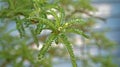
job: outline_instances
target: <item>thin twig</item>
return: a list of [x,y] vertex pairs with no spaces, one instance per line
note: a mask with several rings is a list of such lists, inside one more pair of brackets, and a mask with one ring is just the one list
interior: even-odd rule
[[72,14],[67,15],[66,18],[72,17],[70,16],[73,15],[77,13],[82,13],[94,18],[99,19],[103,21],[106,21],[106,19],[98,16],[96,16],[92,14],[91,14],[88,12],[84,10],[82,10],[78,9],[80,10],[75,10],[72,12],[70,13]]

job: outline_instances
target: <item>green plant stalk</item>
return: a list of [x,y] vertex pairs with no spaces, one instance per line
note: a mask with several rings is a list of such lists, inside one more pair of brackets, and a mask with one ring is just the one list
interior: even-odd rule
[[38,61],[41,61],[43,58],[45,54],[48,50],[51,45],[51,44],[54,40],[56,37],[56,35],[55,34],[51,34],[48,38],[43,46],[40,51],[38,55]]
[[62,36],[63,42],[68,51],[70,55],[71,60],[73,67],[77,67],[76,59],[72,49],[71,43],[70,43],[67,38],[64,34],[60,35]]

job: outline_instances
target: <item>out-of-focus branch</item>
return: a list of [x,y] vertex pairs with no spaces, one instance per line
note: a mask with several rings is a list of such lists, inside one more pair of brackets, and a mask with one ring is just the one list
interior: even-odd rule
[[91,14],[88,12],[84,10],[82,10],[78,9],[80,10],[75,10],[72,12],[70,13],[72,14],[67,15],[66,18],[69,18],[73,15],[77,13],[81,13],[85,14],[90,17],[91,17],[102,20],[102,21],[106,21],[106,19],[98,16],[94,16],[96,15]]

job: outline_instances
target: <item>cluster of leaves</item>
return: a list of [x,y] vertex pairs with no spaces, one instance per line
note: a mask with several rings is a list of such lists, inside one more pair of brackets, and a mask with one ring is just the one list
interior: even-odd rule
[[[39,46],[39,42],[37,36],[42,30],[47,29],[51,30],[52,31],[48,38],[46,40],[43,46],[38,55],[38,59],[41,60],[45,55],[45,54],[49,48],[52,42],[61,42],[65,44],[65,46],[67,49],[70,55],[73,66],[73,67],[77,67],[76,60],[75,61],[75,56],[74,56],[71,44],[68,40],[67,35],[69,33],[74,33],[82,35],[87,38],[89,37],[83,33],[84,32],[80,30],[75,28],[69,28],[74,24],[78,23],[81,24],[85,22],[81,19],[76,18],[71,20],[67,21],[63,18],[65,18],[65,14],[63,9],[56,3],[50,3],[45,0],[17,0],[19,1],[13,0],[5,0],[5,2],[9,4],[8,8],[2,9],[1,13],[0,14],[1,17],[3,18],[7,18],[12,19],[16,21],[16,26],[22,38],[23,37],[25,36],[25,28],[29,28],[31,30],[31,34],[33,35],[34,40],[37,45],[38,46]],[[52,15],[54,18],[54,20],[49,19],[48,20],[47,15]],[[24,3],[26,5],[21,5]]]
[[[68,38],[68,34],[73,33],[78,34],[86,38],[88,38],[88,36],[84,33],[86,32],[90,34],[92,38],[93,39],[94,39],[97,44],[99,44],[98,46],[102,44],[104,44],[102,48],[104,48],[105,45],[107,49],[108,48],[110,48],[107,46],[111,46],[108,44],[111,44],[109,40],[103,35],[101,35],[94,33],[91,29],[91,27],[96,23],[92,20],[97,17],[95,17],[90,14],[89,15],[89,11],[95,11],[95,9],[90,5],[89,0],[2,0],[0,1],[6,4],[6,7],[2,7],[2,8],[0,11],[0,18],[5,19],[3,20],[8,19],[16,22],[16,27],[19,32],[21,37],[23,38],[26,37],[26,31],[30,31],[32,35],[33,39],[37,46],[39,46],[39,40],[38,35],[44,30],[50,30],[51,32],[47,38],[46,38],[42,48],[41,49],[38,53],[38,59],[42,65],[42,63],[41,61],[45,61],[45,62],[50,59],[43,59],[45,56],[52,43],[53,42],[54,42],[59,45],[58,43],[62,43],[66,47],[71,58],[72,63],[73,67],[77,67],[76,60],[73,50],[72,45]],[[27,56],[29,56],[33,54],[28,52],[33,52],[28,49],[27,51],[27,46],[24,44],[23,46],[26,48],[22,49],[26,51],[26,53],[20,53],[23,54],[29,54],[27,55],[25,55],[26,57],[23,58],[27,59],[32,62],[30,63],[37,64],[33,62],[33,57],[32,59]],[[85,14],[89,16],[87,19],[82,17],[82,14]],[[56,50],[52,51],[54,49],[50,49],[53,53]],[[49,16],[51,16],[54,18],[49,18]],[[40,65],[35,65],[35,67],[39,66]],[[77,13],[80,16],[76,16]],[[46,65],[44,62],[43,63],[43,65]],[[47,67],[52,65],[48,65],[49,66],[44,66]],[[94,61],[94,58],[91,59]],[[99,61],[98,59],[97,61]],[[73,7],[70,7],[71,6]]]

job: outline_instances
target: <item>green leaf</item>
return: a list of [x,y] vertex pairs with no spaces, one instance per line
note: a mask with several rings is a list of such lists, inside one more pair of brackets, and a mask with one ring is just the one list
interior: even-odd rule
[[60,20],[58,16],[57,17],[57,13],[53,10],[51,10],[47,13],[53,15],[56,21],[56,25],[59,26],[60,25],[59,22],[60,24],[59,20]]
[[41,18],[39,16],[39,19],[41,22],[42,23],[48,26],[50,27],[48,28],[55,30],[56,28],[52,21],[51,21],[47,19]]
[[73,49],[70,42],[68,41],[67,37],[63,34],[62,33],[61,37],[63,40],[63,42],[68,51],[70,55],[71,60],[73,67],[77,67],[76,58],[75,57],[72,49]]
[[59,6],[60,14],[60,23],[63,24],[65,19],[65,13],[64,9]]
[[87,38],[89,38],[89,36],[87,35],[82,31],[78,29],[67,29],[66,31],[69,33],[75,33],[83,36]]
[[25,30],[22,22],[24,22],[18,18],[16,18],[16,25],[17,29],[19,32],[20,33],[20,37],[23,37],[25,34]]
[[26,19],[30,20],[34,20],[32,19],[39,21],[39,23],[46,25],[48,27],[50,28],[48,29],[56,30],[56,28],[52,21],[49,20],[44,18],[38,17],[40,18],[36,17],[31,17]]
[[15,0],[11,1],[13,0],[8,0],[9,5],[10,9],[14,9],[15,7],[14,2],[13,1]]
[[85,21],[82,19],[74,18],[76,19],[69,20],[68,22],[69,24],[73,24],[77,23],[84,24]]
[[38,48],[39,44],[39,43],[36,32],[32,27],[30,27],[31,33],[35,43],[36,43]]
[[36,33],[39,34],[40,34],[44,27],[45,26],[40,23],[39,22],[36,29]]
[[74,24],[78,24],[82,25],[86,23],[85,22],[83,19],[74,19],[70,20],[65,23],[64,23],[63,27],[64,29],[69,27],[73,25]]
[[38,55],[38,61],[41,61],[43,58],[45,54],[48,50],[51,45],[52,41],[55,41],[53,40],[57,37],[56,36],[55,34],[50,34],[50,35],[41,49]]

